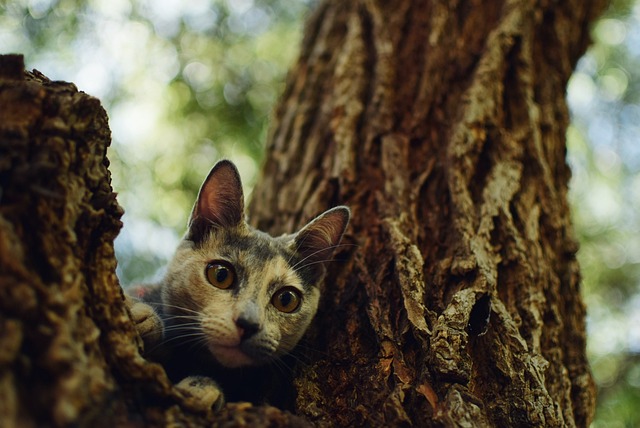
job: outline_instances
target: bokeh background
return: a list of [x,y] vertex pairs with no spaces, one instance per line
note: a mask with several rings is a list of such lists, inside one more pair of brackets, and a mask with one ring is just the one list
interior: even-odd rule
[[[262,158],[270,113],[284,86],[287,70],[295,59],[306,17],[316,2],[309,0],[16,0],[0,2],[0,53],[23,53],[29,69],[36,68],[52,79],[75,82],[79,89],[99,98],[108,112],[113,139],[109,154],[114,187],[125,210],[124,228],[116,242],[119,278],[124,285],[157,279],[180,238],[201,181],[217,158],[226,157],[238,164],[249,199]],[[599,390],[597,417],[592,427],[640,427],[640,0],[614,0],[607,12],[592,28],[593,45],[579,62],[566,92],[573,119],[567,133],[569,163],[573,171],[570,192],[576,235],[582,245],[578,255],[582,267],[584,296],[588,307],[589,356]]]

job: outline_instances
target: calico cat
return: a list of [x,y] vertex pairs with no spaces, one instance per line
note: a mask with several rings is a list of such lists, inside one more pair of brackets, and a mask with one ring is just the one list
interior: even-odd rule
[[192,212],[187,231],[167,269],[164,279],[158,284],[132,287],[127,290],[126,301],[135,324],[144,342],[145,356],[162,363],[169,375],[185,393],[204,401],[207,406],[220,406],[224,398],[217,383],[222,383],[223,390],[234,391],[235,398],[246,400],[248,396],[237,391],[254,388],[250,383],[237,381],[242,374],[253,382],[259,375],[253,368],[273,363],[293,350],[307,329],[317,310],[320,294],[319,285],[325,274],[324,263],[330,260],[344,233],[350,217],[350,210],[344,206],[335,207],[320,215],[296,233],[274,237],[253,228],[245,222],[243,195],[239,173],[232,162],[224,160],[214,166],[202,186]]

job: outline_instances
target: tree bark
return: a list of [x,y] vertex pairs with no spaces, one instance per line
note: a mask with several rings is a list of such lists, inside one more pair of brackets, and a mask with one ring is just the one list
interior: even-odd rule
[[256,226],[274,233],[293,230],[326,208],[345,202],[353,209],[353,222],[324,286],[322,305],[307,341],[307,363],[294,366],[295,415],[267,406],[229,404],[218,415],[201,409],[173,389],[160,366],[144,361],[116,279],[113,245],[122,212],[111,189],[106,150],[110,138],[106,115],[98,101],[65,82],[52,82],[37,72],[25,73],[21,56],[0,56],[0,417],[2,426],[202,426],[381,425],[454,426],[587,426],[592,418],[595,392],[585,357],[584,307],[579,292],[579,275],[566,198],[569,171],[565,162],[564,134],[568,120],[563,91],[574,64],[587,44],[587,24],[603,9],[603,2],[443,2],[402,0],[390,2],[332,0],[321,3],[308,25],[300,60],[291,73],[284,97],[277,109],[262,179],[254,191],[250,215]]
[[162,368],[143,359],[140,353],[140,340],[129,317],[115,272],[113,241],[120,229],[122,211],[111,188],[106,153],[111,138],[106,115],[98,100],[78,91],[72,83],[53,82],[38,72],[24,72],[23,57],[16,55],[0,56],[0,427],[80,426],[102,427],[129,426],[237,426],[244,424],[278,426],[290,426],[303,423],[299,418],[274,408],[232,404],[216,415],[200,408],[173,389]]
[[604,7],[604,1],[534,2],[335,1],[324,1],[308,25],[300,59],[290,75],[286,92],[277,110],[262,177],[253,193],[250,216],[258,227],[276,232],[292,230],[316,213],[336,204],[348,204],[354,212],[349,236],[327,280],[317,321],[310,335],[309,346],[323,353],[310,354],[311,364],[300,369],[296,380],[298,413],[319,424],[400,426],[588,426],[594,413],[595,389],[585,355],[585,310],[580,294],[580,279],[567,202],[567,185],[570,173],[565,161],[565,133],[569,118],[564,97],[567,80],[588,41],[588,25]]

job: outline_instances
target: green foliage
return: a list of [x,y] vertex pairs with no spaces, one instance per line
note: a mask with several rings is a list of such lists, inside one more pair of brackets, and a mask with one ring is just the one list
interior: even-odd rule
[[[192,1],[118,0],[23,0],[0,3],[0,52],[24,53],[28,66],[38,68],[51,78],[76,82],[79,88],[101,99],[109,113],[114,143],[109,153],[114,186],[126,211],[125,228],[117,242],[120,277],[125,284],[151,278],[170,256],[184,226],[199,185],[213,163],[222,156],[233,159],[240,168],[249,194],[262,156],[269,112],[283,87],[285,74],[295,56],[301,34],[302,17],[310,5],[300,0],[196,0]],[[589,352],[600,393],[596,426],[640,426],[640,342],[640,71],[640,1],[617,0],[593,29],[594,44],[580,62],[567,90],[573,121],[567,135],[570,162],[574,172],[570,193],[576,230],[581,243],[579,257],[583,270],[585,296],[588,306]]]
[[190,2],[142,0],[131,2],[127,0],[30,0],[2,4],[0,11],[0,51],[24,53],[28,66],[40,69],[51,78],[72,81],[81,89],[101,99],[108,112],[113,135],[113,144],[109,153],[114,188],[119,192],[119,201],[126,208],[125,228],[116,243],[119,261],[119,275],[124,284],[150,277],[170,256],[186,221],[200,184],[215,161],[223,157],[233,159],[241,170],[247,191],[252,188],[263,152],[267,122],[278,94],[282,91],[285,73],[294,59],[301,33],[302,16],[308,7],[303,1],[248,0],[198,0]]
[[574,173],[570,196],[575,227],[582,247],[578,254],[584,279],[584,292],[588,310],[589,355],[594,375],[599,388],[598,408],[594,427],[640,427],[640,413],[636,410],[640,399],[640,28],[640,1],[614,1],[607,12],[593,27],[593,45],[579,63],[568,89],[568,98],[572,113],[572,125],[567,134],[569,158]]

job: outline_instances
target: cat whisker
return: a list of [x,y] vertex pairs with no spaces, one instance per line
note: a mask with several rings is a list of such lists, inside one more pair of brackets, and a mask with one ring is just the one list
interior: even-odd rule
[[197,324],[202,321],[202,317],[200,316],[194,316],[188,315],[190,316],[178,315],[168,315],[170,316],[165,315],[163,319],[166,321],[176,322],[176,324],[182,323],[183,324],[188,325],[193,324]]
[[339,247],[346,246],[352,246],[356,244],[338,244],[336,245],[321,248],[318,250],[313,252],[297,262],[297,263],[292,266],[292,269],[296,270],[296,267],[308,259],[320,253],[335,249]]
[[327,359],[331,357],[329,353],[320,350],[303,344],[299,344],[291,353],[291,354],[296,356],[300,362],[302,362],[305,366],[309,366],[312,362],[323,359]]
[[[277,274],[267,264],[276,260],[278,266],[285,258],[287,274],[293,275],[314,265],[337,261],[331,257],[338,248],[358,245],[340,243],[351,214],[347,207],[338,207],[319,215],[295,234],[277,238],[237,226],[246,226],[242,187],[236,167],[230,161],[221,161],[214,166],[202,185],[189,220],[187,234],[178,247],[164,280],[160,284],[148,284],[138,300],[153,307],[159,319],[147,334],[156,343],[143,353],[166,364],[167,373],[172,378],[189,371],[218,373],[218,366],[208,367],[209,361],[219,359],[223,369],[245,362],[250,366],[268,363],[273,369],[273,377],[279,372],[285,381],[291,380],[293,371],[304,370],[329,354],[311,348],[308,343],[297,343],[317,309],[317,299],[308,299],[300,317],[273,317],[260,306],[265,301],[273,301],[273,290],[263,284],[273,284],[272,278],[262,278],[266,274]],[[248,356],[248,361],[226,361],[221,355],[224,350],[212,348],[218,339],[238,336],[239,315],[246,316],[243,320],[258,323],[262,328],[238,348]],[[230,277],[221,270],[211,277],[206,264],[224,256],[234,276]],[[299,275],[300,281],[312,286],[321,279],[322,269],[310,268],[307,275]],[[202,292],[202,286],[207,283],[224,290],[234,285],[238,294],[224,296],[223,291]],[[247,302],[259,306],[259,310],[242,312]],[[255,258],[266,261],[264,271],[253,262]],[[230,372],[228,382],[234,381],[237,372]],[[244,274],[246,281],[240,281],[235,272]],[[200,270],[201,278],[195,278],[191,273]],[[247,367],[246,374],[253,376],[253,367]],[[153,302],[160,294],[163,301]],[[250,382],[242,388],[253,388]]]
[[291,367],[281,358],[275,358],[271,363],[273,369],[274,369],[282,375],[287,375],[292,371],[292,367]]
[[283,360],[285,359],[281,359],[281,361],[286,367],[289,371],[293,371],[294,365],[297,366],[307,367],[310,365],[296,354],[297,353],[293,351],[286,355],[287,359],[289,359],[293,360],[293,365],[288,364]]
[[188,350],[191,351],[197,348],[206,348],[208,344],[208,342],[207,338],[203,335],[202,337],[193,339],[184,343],[184,345],[189,344]]
[[187,343],[187,341],[191,339],[192,338],[196,338],[203,337],[202,333],[196,332],[185,332],[184,334],[176,335],[172,335],[169,337],[165,338],[163,344],[166,344],[177,341],[177,346]]
[[194,317],[192,318],[187,318],[186,320],[182,317],[167,317],[164,319],[166,326],[189,326],[200,325],[202,320],[199,318]]
[[191,333],[179,335],[178,335],[163,339],[163,341],[151,350],[153,350],[161,345],[165,345],[170,342],[174,342],[177,340],[184,340],[190,338],[199,338],[203,336],[202,332],[195,332]]
[[[300,242],[299,241],[295,247],[293,254],[292,254],[287,262],[289,264],[293,258],[298,252],[307,239],[308,238],[308,234],[307,236],[304,236],[302,240]],[[294,242],[295,244],[295,239]]]
[[341,260],[329,259],[324,259],[326,260],[321,260],[308,263],[295,269],[294,268],[295,272],[298,272],[312,265],[318,264],[322,264],[330,262],[338,262]]
[[155,302],[151,304],[154,306],[160,306],[170,308],[177,309],[181,311],[189,312],[196,315],[200,315],[200,311],[190,309],[182,306],[175,305],[159,302]]
[[[318,248],[317,251],[308,255],[307,258],[312,256],[320,252],[338,248],[343,247],[356,247],[360,246],[358,244],[350,243],[340,243],[335,245],[327,246],[323,246]],[[296,247],[296,251],[299,251],[299,249],[305,241],[303,241]]]
[[187,351],[191,351],[198,348],[206,348],[208,341],[205,335],[201,335],[199,336],[189,337],[188,339],[183,341],[181,344],[186,347]]
[[181,333],[190,334],[194,333],[203,334],[202,329],[198,327],[200,326],[194,325],[185,326],[181,325],[174,326],[170,326],[164,329],[165,333],[170,333],[170,335],[166,334],[165,335],[166,338],[171,338],[175,337]]
[[183,339],[182,345],[193,344],[202,344],[206,343],[206,339],[200,334],[189,334],[187,335],[177,336],[164,340],[144,353],[151,353],[155,350],[169,342],[173,341],[177,339]]

